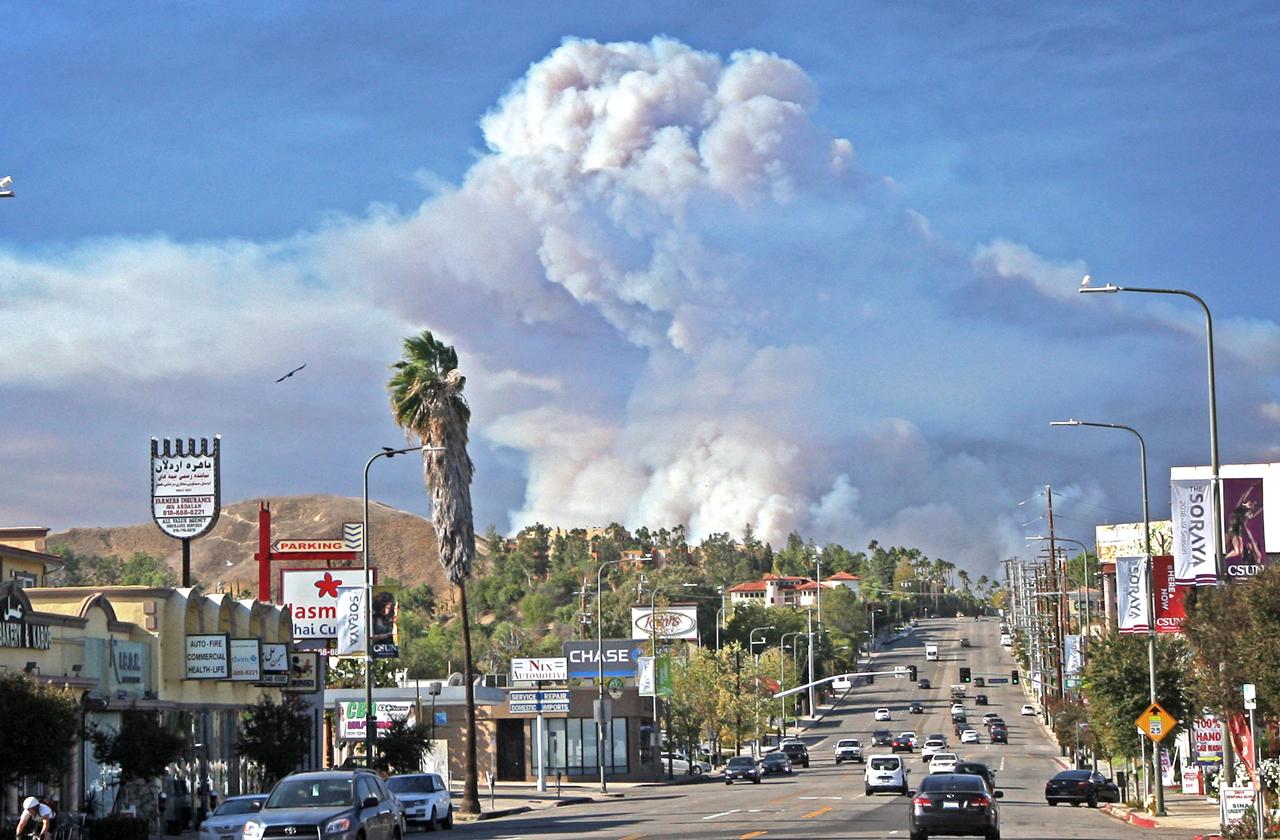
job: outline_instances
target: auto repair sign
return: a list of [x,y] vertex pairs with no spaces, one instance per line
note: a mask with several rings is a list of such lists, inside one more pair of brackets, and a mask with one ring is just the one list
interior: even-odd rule
[[645,607],[632,607],[632,639],[649,639],[654,637],[665,640],[698,640],[697,606],[668,606],[651,609]]

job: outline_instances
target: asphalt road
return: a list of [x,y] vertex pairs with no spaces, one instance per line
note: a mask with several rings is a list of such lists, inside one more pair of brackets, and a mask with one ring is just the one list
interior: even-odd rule
[[[830,714],[805,736],[812,760],[810,770],[798,769],[794,777],[768,777],[761,785],[709,783],[632,790],[623,798],[456,826],[456,830],[475,838],[570,840],[584,835],[621,840],[648,838],[767,838],[907,838],[908,797],[885,794],[864,796],[862,764],[834,764],[831,751],[840,737],[859,737],[868,745],[871,729],[887,726],[897,731],[914,730],[921,735],[944,732],[961,758],[981,761],[998,769],[1003,837],[1042,840],[1112,840],[1133,835],[1172,840],[1189,840],[1193,834],[1128,827],[1101,812],[1082,807],[1048,807],[1043,799],[1044,781],[1060,769],[1053,760],[1059,753],[1035,719],[1018,715],[1025,698],[1021,686],[998,685],[980,689],[970,686],[966,706],[984,741],[961,748],[951,733],[949,686],[959,681],[959,667],[968,665],[976,675],[1008,676],[1014,663],[999,645],[997,620],[937,619],[921,621],[915,633],[875,654],[875,669],[913,663],[935,688],[920,691],[910,680],[878,677],[872,686],[856,685]],[[988,745],[980,720],[984,710],[971,699],[979,692],[989,695],[990,707],[1009,723],[1009,745]],[[881,705],[892,709],[893,722],[875,725],[872,711]],[[924,643],[939,643],[941,661],[925,662]],[[926,773],[917,752],[908,758],[914,781]],[[914,699],[924,703],[925,715],[907,715],[907,706]],[[970,637],[972,648],[959,647],[960,636]]]

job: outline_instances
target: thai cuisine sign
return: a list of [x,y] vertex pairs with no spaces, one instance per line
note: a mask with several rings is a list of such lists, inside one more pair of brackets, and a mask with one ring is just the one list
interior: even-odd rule
[[364,572],[360,569],[341,568],[337,569],[282,569],[280,590],[283,605],[289,609],[292,619],[294,640],[317,639],[337,639],[340,590],[345,587],[360,587],[364,585]]

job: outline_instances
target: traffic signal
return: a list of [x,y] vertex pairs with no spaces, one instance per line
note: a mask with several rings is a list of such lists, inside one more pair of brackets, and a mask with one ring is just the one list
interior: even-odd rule
[[916,665],[909,665],[909,677],[912,682],[916,682],[918,679],[918,669]]
[[1015,685],[1020,684],[1020,676],[1018,670],[1011,670],[1011,683]]
[[960,667],[960,679],[961,683],[969,683],[972,681],[971,672],[971,668],[967,667]]

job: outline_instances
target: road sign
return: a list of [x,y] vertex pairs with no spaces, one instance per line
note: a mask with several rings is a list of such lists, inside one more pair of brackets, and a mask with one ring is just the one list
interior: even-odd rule
[[1135,721],[1138,728],[1152,740],[1158,743],[1166,737],[1179,722],[1157,703],[1152,703]]
[[1255,684],[1244,684],[1242,687],[1243,700],[1245,710],[1256,710],[1257,706],[1256,695],[1256,688]]
[[512,691],[508,693],[509,712],[515,714],[533,714],[543,712],[569,712],[569,690],[552,690],[550,691]]
[[1009,683],[1009,679],[1005,677],[989,677],[985,679],[987,680],[988,685],[1005,684]]

